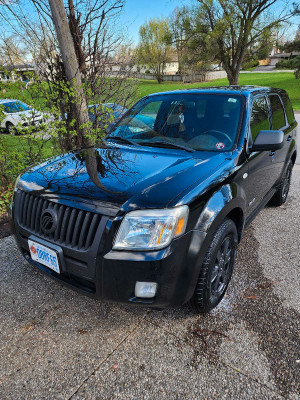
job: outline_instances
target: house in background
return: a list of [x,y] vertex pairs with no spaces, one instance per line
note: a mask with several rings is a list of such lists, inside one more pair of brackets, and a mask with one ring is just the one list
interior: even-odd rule
[[286,53],[282,52],[282,53],[274,51],[273,51],[269,57],[269,65],[272,66],[276,66],[277,63],[282,60],[288,60],[292,58],[294,58],[300,55],[300,53],[299,51],[295,51],[291,53]]
[[22,64],[18,65],[3,65],[2,68],[3,68],[0,72],[0,81],[5,82],[9,81],[14,82],[18,80],[26,82],[29,81],[30,77],[29,78],[30,73],[35,72],[35,65],[33,64]]

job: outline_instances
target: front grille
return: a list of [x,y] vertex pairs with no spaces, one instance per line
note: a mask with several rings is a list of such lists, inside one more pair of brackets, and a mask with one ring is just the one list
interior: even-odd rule
[[[94,241],[96,233],[100,223],[102,216],[98,214],[52,202],[46,199],[21,191],[19,192],[16,200],[18,209],[18,223],[24,228],[42,237],[53,240],[56,243],[80,250],[85,250],[91,247]],[[55,211],[57,215],[57,223],[55,231],[47,235],[41,230],[40,221],[42,213],[45,209],[51,209]]]

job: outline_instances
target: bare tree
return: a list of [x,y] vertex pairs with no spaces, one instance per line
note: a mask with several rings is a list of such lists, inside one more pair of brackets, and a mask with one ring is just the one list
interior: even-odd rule
[[[78,133],[80,132],[78,144],[81,146],[87,142],[85,139],[84,130],[89,123],[87,100],[84,93],[82,85],[81,72],[79,66],[82,57],[82,49],[80,40],[77,36],[77,32],[78,24],[76,25],[75,15],[73,1],[69,0],[70,14],[68,22],[68,20],[65,8],[62,0],[49,0],[52,15],[52,19],[55,27],[57,37],[59,44],[67,80],[73,90],[74,94],[73,106],[76,119],[78,125],[77,128]],[[72,39],[71,28],[74,33]]]
[[239,78],[239,73],[248,48],[254,43],[258,41],[265,33],[275,27],[280,23],[287,21],[294,15],[299,15],[300,11],[299,3],[286,2],[286,7],[283,7],[283,11],[270,20],[269,15],[270,11],[275,8],[279,4],[279,0],[210,0],[197,0],[199,4],[199,11],[204,24],[209,26],[210,30],[207,39],[215,49],[218,57],[222,63],[227,75],[230,84],[237,85]]
[[3,31],[0,35],[0,65],[7,65],[14,66],[18,64],[23,64],[27,61],[26,58],[26,49],[22,47],[15,35],[8,35]]
[[[64,33],[56,35],[56,28],[62,29],[54,24],[54,19],[49,9],[49,0],[25,0],[21,3],[7,4],[0,7],[0,15],[12,32],[17,35],[27,46],[37,65],[40,76],[47,81],[48,87],[44,95],[47,104],[58,107],[61,123],[58,132],[62,148],[66,149],[81,146],[88,138],[93,141],[98,137],[103,135],[105,128],[110,122],[112,111],[104,104],[111,103],[117,103],[126,108],[135,99],[135,81],[129,78],[132,65],[119,55],[121,47],[125,45],[126,39],[116,27],[116,19],[124,4],[124,0],[65,0],[64,5],[66,17],[64,27],[68,24],[68,30],[72,38]],[[86,112],[86,104],[95,104],[93,123],[88,126],[86,116],[78,118],[78,112]],[[71,72],[69,63],[70,59],[62,49],[63,45],[73,49]],[[59,0],[50,0],[51,6],[57,5]],[[27,8],[31,10],[30,15]]]
[[190,37],[189,30],[190,32],[191,18],[191,10],[185,6],[181,8],[176,8],[173,12],[169,18],[170,44],[175,47],[179,65],[179,72],[184,75],[186,71],[186,65],[187,47]]

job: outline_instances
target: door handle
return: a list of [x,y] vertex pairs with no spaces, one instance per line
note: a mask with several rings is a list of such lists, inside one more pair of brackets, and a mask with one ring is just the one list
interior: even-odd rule
[[288,142],[292,140],[293,136],[294,135],[289,135],[287,138],[287,140]]
[[275,151],[270,151],[269,156],[274,156],[275,155]]

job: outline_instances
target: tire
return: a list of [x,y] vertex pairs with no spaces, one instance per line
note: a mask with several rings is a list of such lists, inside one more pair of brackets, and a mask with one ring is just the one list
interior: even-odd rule
[[271,199],[269,203],[270,205],[278,207],[279,206],[283,205],[286,201],[288,196],[292,174],[293,165],[292,161],[290,161],[284,174],[281,181],[279,188]]
[[14,125],[12,123],[8,122],[6,124],[6,129],[9,134],[14,135],[15,133]]
[[[190,306],[198,313],[206,313],[210,311],[218,305],[222,299],[225,293],[232,275],[234,266],[238,241],[238,235],[235,223],[230,219],[225,219],[214,234],[201,267],[195,291],[190,301]],[[225,258],[224,253],[226,253]]]

